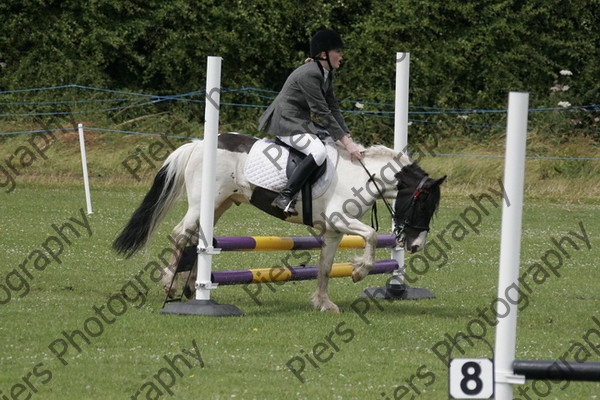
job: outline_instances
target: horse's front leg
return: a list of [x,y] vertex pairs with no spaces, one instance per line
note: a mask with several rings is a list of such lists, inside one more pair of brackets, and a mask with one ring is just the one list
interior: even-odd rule
[[353,267],[352,278],[353,282],[358,282],[368,275],[373,267],[375,262],[377,239],[376,230],[358,220],[352,220],[339,229],[347,234],[360,235],[365,241],[365,248],[362,256],[358,256],[353,259]]
[[370,231],[364,235],[360,235],[365,239],[365,249],[362,256],[355,257],[353,261],[353,266],[352,279],[355,283],[361,280],[367,276],[374,266],[375,260],[377,240],[377,235],[374,229],[370,228]]
[[320,311],[330,311],[338,313],[340,309],[328,298],[328,284],[335,254],[339,244],[344,234],[332,232],[333,233],[326,233],[323,237],[323,243],[320,256],[318,273],[317,278],[317,288],[312,297],[313,306]]

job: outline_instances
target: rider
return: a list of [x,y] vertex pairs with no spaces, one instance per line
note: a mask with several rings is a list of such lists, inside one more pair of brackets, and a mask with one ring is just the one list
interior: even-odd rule
[[259,129],[278,137],[281,141],[307,155],[296,167],[290,177],[286,186],[271,204],[292,215],[298,214],[294,207],[295,197],[312,172],[325,162],[327,155],[325,147],[319,137],[330,137],[335,141],[340,140],[351,155],[351,160],[362,158],[360,151],[352,139],[338,105],[333,89],[334,71],[339,68],[342,60],[344,43],[337,32],[327,29],[323,29],[316,33],[310,43],[310,56],[305,63],[290,74],[281,91],[259,120]]

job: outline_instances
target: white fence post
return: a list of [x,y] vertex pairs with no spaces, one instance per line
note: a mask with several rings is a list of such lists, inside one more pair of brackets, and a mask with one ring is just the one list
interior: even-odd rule
[[[407,152],[408,134],[408,114],[409,92],[409,71],[410,53],[404,52],[396,52],[396,74],[395,97],[394,140],[394,151],[405,153]],[[391,258],[397,261],[399,266],[398,270],[393,272],[390,280],[390,284],[395,285],[400,285],[404,283],[404,274],[405,254],[404,249],[396,246],[391,252]],[[395,227],[395,223],[392,224],[393,232]]]
[[219,249],[213,248],[214,214],[216,178],[216,160],[218,143],[221,67],[222,61],[221,57],[208,56],[207,63],[206,97],[201,189],[202,197],[201,201],[199,234],[197,266],[196,293],[195,299],[182,303],[173,303],[163,309],[161,313],[170,314],[216,316],[240,316],[244,313],[234,305],[220,304],[210,299],[212,289],[216,288],[216,284],[212,283],[211,277],[212,267],[212,256],[219,253]]
[[[508,106],[504,183],[507,198],[503,204],[502,215],[498,289],[498,299],[506,299],[509,287],[518,286],[520,259],[520,253],[525,162],[528,106],[529,93],[517,92],[510,92]],[[509,307],[508,313],[501,314],[497,309],[497,322],[495,344],[495,399],[500,400],[511,400],[513,396],[513,384],[524,383],[524,377],[515,376],[513,369],[513,364],[515,357],[517,314],[518,307]],[[518,293],[512,293],[511,304],[515,304],[518,299]]]
[[196,283],[196,300],[210,300],[210,290],[214,288],[211,281],[212,257],[214,250],[212,245],[213,235],[216,173],[215,173],[219,119],[221,67],[222,58],[218,57],[208,57],[207,66],[206,96],[202,172],[202,181],[201,188],[202,198],[200,214],[200,238],[206,238],[206,244],[200,239],[198,245],[198,271]]
[[89,185],[89,181],[87,165],[87,159],[85,145],[84,135],[83,124],[79,123],[78,126],[78,130],[80,146],[84,184],[85,196],[86,198],[87,214],[91,216],[92,212],[91,197]]
[[[394,151],[404,154],[407,154],[408,132],[409,84],[409,71],[410,53],[406,52],[396,52],[396,60],[395,113],[394,124]],[[398,264],[399,268],[393,271],[390,278],[385,287],[368,288],[362,292],[361,296],[366,297],[370,297],[401,300],[408,299],[413,300],[431,298],[436,298],[429,290],[422,288],[413,288],[405,283],[405,276],[406,272],[405,261],[405,250],[396,245],[391,251],[391,259],[395,260]],[[395,223],[393,220],[391,230],[395,232]]]

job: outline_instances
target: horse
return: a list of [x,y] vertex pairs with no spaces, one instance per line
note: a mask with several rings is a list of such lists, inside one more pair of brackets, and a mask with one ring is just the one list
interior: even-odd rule
[[[360,147],[363,157],[359,162],[351,160],[350,155],[339,142],[335,142],[338,160],[329,185],[321,196],[312,200],[312,232],[323,237],[323,244],[320,255],[317,288],[312,297],[313,308],[323,311],[339,312],[339,307],[328,298],[328,281],[335,253],[344,234],[354,234],[364,238],[365,246],[363,254],[354,258],[352,276],[354,283],[362,280],[374,266],[377,237],[375,229],[359,220],[380,198],[385,200],[394,222],[397,245],[412,253],[422,250],[425,245],[430,222],[440,202],[440,186],[446,177],[433,179],[415,162],[401,152],[396,152],[379,144],[368,148]],[[113,249],[129,258],[144,247],[169,210],[182,195],[185,187],[187,193],[188,207],[186,214],[172,231],[173,252],[168,266],[163,271],[163,286],[169,297],[173,297],[178,289],[175,274],[183,249],[188,243],[195,245],[200,240],[199,227],[200,204],[202,200],[201,185],[203,150],[203,141],[195,140],[181,146],[171,153],[158,172],[149,191],[113,244]],[[251,136],[234,133],[223,133],[218,136],[214,223],[233,205],[251,204],[288,222],[303,224],[302,215],[289,215],[274,207],[245,176],[244,169],[250,150],[258,139]],[[297,208],[301,210],[303,199],[298,198]],[[394,209],[388,204],[394,200]]]

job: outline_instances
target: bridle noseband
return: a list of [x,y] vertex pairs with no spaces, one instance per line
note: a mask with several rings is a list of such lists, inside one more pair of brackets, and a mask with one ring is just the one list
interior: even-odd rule
[[[405,231],[408,228],[423,231],[430,231],[429,225],[425,226],[413,224],[415,207],[416,202],[421,193],[429,193],[429,189],[424,189],[423,187],[429,176],[424,176],[419,183],[414,193],[411,198],[410,203],[404,215],[404,220],[399,223],[398,219],[399,219],[394,210],[390,205],[379,186],[375,180],[375,174],[370,173],[364,164],[362,160],[359,159],[359,161],[369,177],[368,182],[371,181],[375,186],[379,194],[383,200],[394,222],[394,233],[398,242],[403,242],[406,236]],[[376,202],[373,206],[374,213],[376,216]]]

